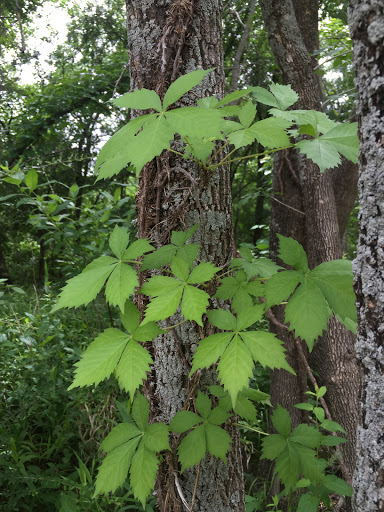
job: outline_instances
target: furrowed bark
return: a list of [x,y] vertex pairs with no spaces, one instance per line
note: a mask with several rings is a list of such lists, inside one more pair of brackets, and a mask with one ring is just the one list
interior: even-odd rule
[[363,391],[361,400],[362,422],[357,435],[357,462],[353,480],[354,492],[353,502],[355,512],[375,511],[384,512],[384,312],[384,98],[384,41],[383,37],[384,17],[384,7],[382,2],[372,1],[351,0],[349,6],[349,25],[352,39],[358,96],[357,102],[360,138],[359,177],[359,191],[360,201],[359,224],[360,231],[357,257],[354,263],[355,285],[359,321],[356,348],[357,356],[364,375]]
[[[192,93],[185,95],[179,104],[184,106],[195,105],[196,98],[215,94],[222,97],[224,92],[221,33],[221,16],[222,6],[220,0],[126,0],[128,38],[131,57],[130,67],[131,87],[154,89],[162,97],[172,81],[179,76],[195,69],[215,68]],[[229,167],[220,167],[212,177],[203,174],[197,166],[166,151],[142,170],[139,180],[139,188],[136,198],[139,237],[148,237],[157,248],[169,242],[171,230],[184,230],[197,222],[200,226],[192,239],[201,245],[200,259],[224,266],[233,256],[232,215]],[[166,457],[160,468],[155,491],[160,511],[179,512],[186,509],[182,502],[182,496],[190,507],[195,493],[194,512],[228,511],[244,512],[244,494],[239,432],[231,427],[232,447],[227,456],[227,464],[208,456],[201,464],[196,494],[195,489],[197,468],[179,474],[176,451],[179,440],[175,437],[172,445],[173,453]],[[197,389],[216,382],[216,372],[202,372],[188,380],[193,352],[199,340],[210,334],[208,324],[202,329],[192,322],[187,322],[155,340],[150,349],[154,359],[154,367],[145,390],[150,399],[152,419],[169,422],[176,412],[184,408],[193,410]],[[173,325],[182,319],[178,312],[170,321]]]

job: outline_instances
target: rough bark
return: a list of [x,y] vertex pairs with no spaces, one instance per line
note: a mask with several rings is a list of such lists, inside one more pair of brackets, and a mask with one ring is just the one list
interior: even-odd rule
[[[195,105],[196,98],[216,94],[221,97],[224,93],[221,33],[221,0],[126,0],[128,37],[131,59],[130,63],[131,87],[155,89],[162,97],[171,82],[180,75],[198,68],[217,68],[194,91],[182,99],[182,105]],[[200,226],[192,241],[202,244],[200,258],[222,266],[232,258],[233,246],[229,167],[221,167],[210,180],[195,166],[172,154],[164,153],[142,170],[136,199],[139,237],[148,237],[157,248],[168,243],[172,230],[186,229],[197,222]],[[187,322],[155,340],[151,348],[155,364],[146,389],[151,401],[151,419],[169,422],[175,413],[184,408],[192,410],[197,389],[214,382],[216,377],[214,372],[201,373],[192,380],[188,379],[192,354],[198,342],[208,334],[209,326],[200,328],[192,322]],[[239,434],[234,428],[230,432],[233,442],[225,464],[211,457],[204,460],[200,466],[194,512],[223,511],[244,512],[244,495]],[[156,489],[158,504],[161,511],[171,512],[185,510],[181,500],[182,494],[190,506],[193,500],[197,469],[186,471],[180,476],[176,455],[177,444],[181,439],[173,438],[173,453],[166,457],[159,471]],[[178,312],[171,321],[175,325],[180,319]]]
[[[331,171],[321,174],[316,164],[290,152],[279,158],[275,166],[274,197],[292,208],[286,208],[273,202],[271,214],[271,256],[276,257],[276,233],[291,236],[302,243],[307,252],[311,268],[324,261],[340,258],[342,254],[340,229],[345,227],[345,218],[349,213],[347,209],[353,205],[353,187],[348,191],[344,190],[343,201],[339,201],[334,186],[342,181],[340,177],[345,175],[346,169],[339,169],[336,179]],[[279,0],[272,2],[261,0],[261,7],[270,43],[283,77],[284,83],[290,84],[299,95],[299,100],[293,108],[322,110],[322,88],[317,75],[313,72],[314,62],[309,53],[318,48],[317,11],[317,0],[312,0],[305,3],[291,0]],[[333,418],[344,426],[348,434],[349,443],[343,446],[343,454],[346,465],[344,477],[350,480],[355,456],[355,434],[358,418],[359,372],[354,360],[354,337],[334,318],[330,318],[328,331],[316,344],[311,359],[311,365],[319,376],[319,384],[327,386],[327,398]],[[271,385],[277,389],[272,394],[273,400],[281,402],[286,393],[287,379],[283,372],[274,372]],[[295,359],[294,344],[280,328],[273,328],[286,343],[289,354]],[[297,388],[290,393],[295,400],[302,392],[303,377],[291,380],[291,385]],[[276,315],[281,322],[282,313],[278,311]],[[297,411],[294,417],[296,422],[300,420]],[[301,367],[297,361],[293,368]],[[344,222],[339,225],[338,218]]]
[[384,41],[383,37],[384,17],[384,6],[382,2],[374,1],[351,0],[349,8],[349,21],[354,50],[354,63],[356,71],[356,83],[358,91],[358,112],[360,137],[359,182],[360,209],[359,218],[360,231],[357,257],[354,263],[355,285],[359,321],[356,348],[357,356],[364,375],[364,379],[361,408],[363,420],[357,434],[357,462],[353,480],[354,490],[354,511],[359,512],[368,512],[384,511],[384,325],[384,131]]

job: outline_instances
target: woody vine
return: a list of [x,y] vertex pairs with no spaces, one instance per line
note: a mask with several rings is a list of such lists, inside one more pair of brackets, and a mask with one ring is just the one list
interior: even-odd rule
[[[155,250],[145,238],[130,243],[127,231],[117,225],[109,237],[110,253],[96,258],[80,274],[67,282],[54,309],[78,307],[90,303],[105,286],[106,302],[120,311],[121,328],[108,328],[91,343],[76,366],[75,377],[71,387],[97,385],[114,373],[121,389],[129,394],[129,420],[114,427],[100,447],[106,454],[98,472],[95,495],[115,491],[128,477],[134,494],[144,504],[153,487],[162,452],[170,449],[169,441],[170,431],[175,435],[180,472],[200,463],[207,453],[224,460],[232,440],[223,426],[236,419],[251,420],[256,414],[253,402],[269,400],[265,394],[248,386],[255,365],[294,372],[286,361],[282,344],[273,334],[257,329],[263,315],[271,316],[270,307],[285,302],[285,325],[312,350],[315,340],[327,327],[327,321],[333,313],[350,331],[355,329],[356,321],[351,264],[348,260],[333,260],[309,270],[305,251],[295,240],[280,236],[280,259],[293,270],[285,270],[267,258],[255,258],[250,249],[239,247],[240,257],[233,259],[228,268],[222,269],[207,261],[201,261],[200,246],[192,241],[198,225],[194,225],[186,232],[172,231],[170,243]],[[208,180],[222,164],[294,147],[318,165],[321,172],[340,164],[340,154],[356,163],[358,150],[357,123],[336,124],[323,113],[311,110],[286,110],[298,100],[297,94],[288,86],[272,84],[269,91],[256,87],[236,91],[219,100],[215,96],[198,99],[196,107],[174,108],[175,103],[213,70],[196,70],[179,78],[169,87],[162,102],[154,90],[139,89],[113,100],[115,106],[150,112],[134,119],[113,135],[100,152],[95,166],[98,180],[111,177],[130,164],[139,175],[144,165],[167,150],[194,161]],[[298,406],[313,415],[313,425],[301,424],[292,431],[289,413],[280,406],[273,412],[272,421],[278,433],[266,436],[263,442],[263,458],[276,461],[276,471],[288,496],[302,488],[297,510],[316,510],[320,502],[329,503],[329,493],[351,495],[351,488],[344,481],[327,472],[327,462],[320,457],[321,446],[336,446],[346,440],[335,433],[343,429],[330,419],[323,397],[327,390],[318,387],[312,375],[314,391],[308,393],[314,398]],[[220,331],[201,340],[194,353],[190,378],[203,369],[216,364],[220,384],[201,391],[176,414],[168,426],[162,422],[149,424],[149,403],[140,390],[153,362],[144,345],[173,328],[172,317],[177,312],[181,313],[183,322],[209,323]],[[235,157],[236,150],[256,141],[265,148],[264,152],[244,157]],[[268,119],[255,121],[257,102],[270,106]],[[140,313],[133,301],[135,294],[143,294],[149,298],[144,314]],[[139,288],[138,273],[145,271],[157,271]],[[176,151],[171,144],[176,134],[184,144]],[[187,507],[193,511],[194,500]]]

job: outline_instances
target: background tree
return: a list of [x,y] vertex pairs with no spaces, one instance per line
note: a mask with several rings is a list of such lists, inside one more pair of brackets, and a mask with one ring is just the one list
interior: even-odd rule
[[[130,56],[130,72],[131,88],[154,89],[162,99],[167,88],[178,76],[194,69],[216,68],[196,89],[196,96],[225,95],[221,26],[222,4],[220,0],[201,1],[187,0],[164,1],[160,6],[156,1],[127,0],[128,39]],[[172,230],[189,228],[194,224],[200,225],[193,240],[201,244],[201,259],[220,265],[228,263],[233,255],[232,210],[229,166],[223,166],[210,179],[195,165],[167,152],[144,167],[140,175],[137,197],[138,237],[148,238],[156,248],[169,243]],[[176,412],[184,408],[192,410],[197,388],[216,382],[215,372],[188,380],[194,344],[207,335],[206,328],[202,329],[192,322],[187,322],[153,341],[154,369],[146,389],[151,401],[152,417],[169,423]],[[231,434],[233,441],[226,465],[221,461],[206,458],[197,469],[185,471],[180,478],[181,489],[188,503],[196,497],[195,510],[201,512],[215,510],[244,511],[244,492],[239,437],[236,427],[231,427]],[[175,460],[170,457],[164,460],[159,473],[156,489],[160,510],[179,511],[182,507],[175,480]],[[193,93],[183,97],[183,106],[195,105],[196,97]],[[176,313],[173,323],[177,323],[180,318]],[[198,481],[197,494],[195,488],[197,477]]]
[[355,278],[355,287],[359,320],[356,349],[360,366],[364,374],[364,382],[362,398],[362,425],[358,428],[357,447],[357,460],[354,478],[354,511],[384,510],[384,450],[383,433],[384,404],[383,395],[384,377],[383,344],[384,290],[383,267],[384,263],[383,244],[384,222],[384,130],[383,112],[384,92],[384,43],[383,39],[384,13],[383,6],[377,2],[367,2],[351,0],[349,11],[349,24],[354,47],[354,63],[356,71],[356,83],[358,90],[358,113],[360,129],[360,174],[359,178],[360,208],[359,218],[360,232],[357,258],[354,264]]

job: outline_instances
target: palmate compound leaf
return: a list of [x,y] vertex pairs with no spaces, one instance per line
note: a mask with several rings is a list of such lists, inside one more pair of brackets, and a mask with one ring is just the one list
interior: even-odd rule
[[226,454],[230,447],[232,441],[230,435],[223,429],[211,423],[206,423],[206,443],[207,451],[216,457],[221,459],[226,463]]
[[270,87],[270,92],[260,87],[251,87],[252,93],[254,97],[258,102],[274,107],[278,109],[284,110],[295,103],[298,99],[297,92],[293,91],[290,85],[281,85],[273,83]]
[[291,294],[293,293],[300,281],[301,277],[301,273],[294,271],[283,271],[272,276],[265,284],[265,295],[266,301],[265,306],[266,310],[275,305],[279,304],[288,299]]
[[126,228],[120,227],[116,225],[109,238],[109,245],[111,249],[117,258],[121,259],[128,245],[129,241],[129,234]]
[[258,121],[249,127],[242,130],[235,131],[229,134],[228,138],[232,145],[233,143],[236,149],[247,145],[251,143],[256,139],[261,145],[267,148],[274,148],[290,146],[291,144],[286,130],[290,127],[292,123],[283,119],[271,117],[260,121]]
[[59,299],[56,305],[52,310],[52,312],[62,308],[68,308],[77,307],[81,305],[86,305],[90,302],[95,299],[105,282],[116,267],[118,260],[107,256],[103,256],[93,261],[84,269],[82,273],[68,280],[66,285],[62,290],[59,296]]
[[130,482],[135,498],[139,500],[145,509],[145,503],[148,496],[153,488],[158,468],[160,462],[153,451],[148,450],[143,442],[142,442],[133,457],[130,470]]
[[204,457],[207,449],[206,442],[205,425],[200,425],[192,430],[181,442],[178,448],[178,457],[181,464],[181,474],[187,467],[192,467],[200,462]]
[[320,138],[308,140],[306,139],[302,140],[297,143],[297,147],[300,149],[300,153],[304,154],[309,159],[319,166],[320,172],[339,166],[341,162],[340,156],[335,146],[330,141],[324,140],[321,136]]
[[331,311],[320,289],[312,280],[306,279],[295,292],[290,299],[285,309],[285,322],[290,322],[290,329],[295,331],[295,336],[305,340],[310,350],[313,348],[314,341],[327,327],[327,322],[331,315]]
[[180,77],[171,84],[166,93],[163,100],[163,105],[164,111],[172,104],[182,97],[183,95],[201,82],[207,74],[208,75],[215,68],[211,68],[206,70],[196,70],[188,73]]
[[84,353],[81,360],[74,365],[78,368],[75,370],[76,375],[74,381],[68,389],[72,389],[76,387],[88,386],[94,384],[96,385],[109,376],[116,368],[116,375],[121,386],[129,392],[131,397],[133,396],[135,391],[146,377],[146,373],[150,371],[149,365],[152,364],[152,359],[147,351],[129,335],[114,328],[110,328],[103,332],[92,342]]
[[292,238],[288,237],[278,234],[279,244],[279,255],[282,260],[288,265],[292,266],[295,270],[308,271],[308,265],[307,256],[301,244]]
[[130,295],[134,293],[134,290],[139,284],[138,278],[136,272],[132,267],[125,263],[120,261],[114,268],[108,279],[105,292],[107,301],[113,306],[117,305],[123,313],[125,304]]

